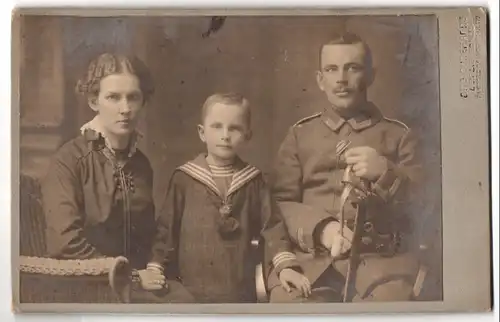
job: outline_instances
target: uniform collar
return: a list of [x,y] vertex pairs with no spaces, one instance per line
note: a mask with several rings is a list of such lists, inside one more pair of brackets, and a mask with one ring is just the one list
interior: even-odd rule
[[[82,126],[80,130],[87,140],[92,142],[94,149],[100,150],[107,147],[110,152],[114,154],[114,151],[111,146],[108,139],[107,139],[98,115],[96,115],[93,119]],[[136,129],[131,136],[130,147],[128,155],[129,158],[133,156],[136,153],[139,140],[143,137],[142,133]]]
[[[206,186],[222,198],[224,197],[218,188],[214,180],[206,159],[207,154],[202,153],[192,160],[179,167],[179,169]],[[260,172],[257,168],[243,161],[238,157],[237,157],[234,164],[234,172],[231,184],[227,193],[227,196],[229,196],[241,188],[247,183],[257,176]]]
[[367,102],[367,104],[362,108],[358,114],[348,119],[342,118],[333,108],[329,107],[325,108],[322,114],[322,119],[325,124],[333,131],[338,132],[343,125],[347,123],[356,131],[360,131],[372,126],[379,122],[383,118],[378,108],[371,102]]

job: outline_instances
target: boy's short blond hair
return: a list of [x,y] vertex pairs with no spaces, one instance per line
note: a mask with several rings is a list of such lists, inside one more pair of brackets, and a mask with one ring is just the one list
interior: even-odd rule
[[209,108],[215,104],[220,103],[222,104],[239,106],[244,109],[245,117],[249,128],[251,123],[251,116],[249,100],[240,93],[232,92],[226,93],[216,93],[208,97],[205,101],[202,107],[201,121],[203,123],[209,110]]

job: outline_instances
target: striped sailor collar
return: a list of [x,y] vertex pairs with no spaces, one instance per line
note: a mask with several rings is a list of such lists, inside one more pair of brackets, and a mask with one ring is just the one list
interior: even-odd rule
[[[192,160],[180,166],[178,169],[182,171],[196,180],[205,185],[222,198],[225,198],[218,188],[213,178],[213,174],[206,160],[206,154],[202,153]],[[233,166],[234,172],[230,186],[227,193],[227,197],[239,190],[258,175],[260,174],[260,170],[237,157]]]
[[235,172],[235,169],[233,165],[225,165],[223,166],[213,165],[210,164],[208,165],[213,177],[228,177],[232,176]]
[[380,111],[372,102],[368,102],[359,113],[354,116],[350,118],[346,119],[342,117],[331,107],[326,107],[323,112],[321,116],[324,123],[333,131],[338,132],[342,125],[348,122],[354,130],[359,131],[367,128],[372,126],[379,122],[382,118]]

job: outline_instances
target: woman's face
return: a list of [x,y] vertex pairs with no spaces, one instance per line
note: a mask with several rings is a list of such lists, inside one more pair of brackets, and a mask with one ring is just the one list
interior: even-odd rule
[[98,95],[95,99],[92,99],[90,105],[99,115],[99,119],[102,125],[109,134],[121,136],[126,135],[130,135],[136,128],[140,112],[144,104],[143,94],[141,92],[139,80],[136,76],[128,73],[122,73],[118,74],[114,74],[104,77],[100,82],[100,87]]

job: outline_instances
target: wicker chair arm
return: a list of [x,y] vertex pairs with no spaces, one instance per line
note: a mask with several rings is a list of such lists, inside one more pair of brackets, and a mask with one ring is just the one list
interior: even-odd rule
[[19,256],[19,269],[21,273],[25,273],[49,276],[72,277],[77,277],[108,276],[109,285],[114,293],[122,303],[130,303],[130,291],[132,280],[132,270],[129,265],[129,261],[124,257],[114,257],[90,259],[78,260],[62,260],[50,258],[27,256]]
[[130,266],[127,258],[122,256],[115,258],[112,266],[109,272],[109,281],[111,288],[116,295],[122,303],[130,303],[130,295],[132,283],[132,270]]

